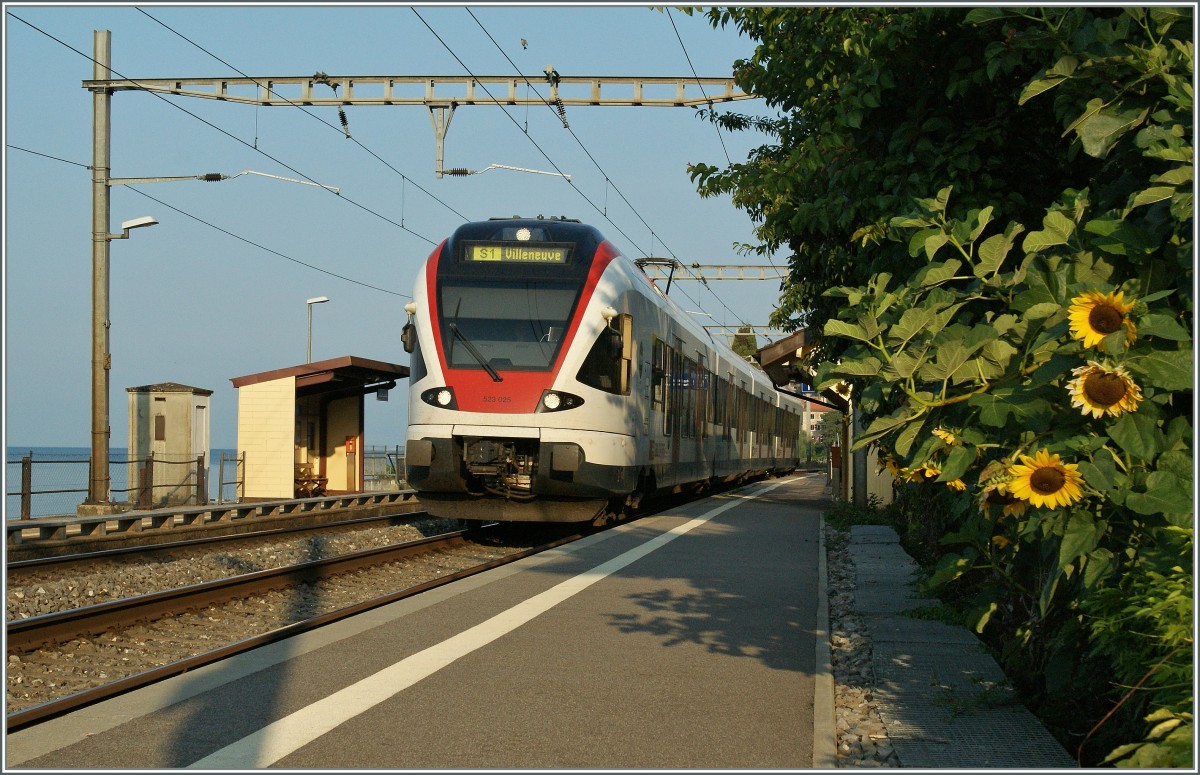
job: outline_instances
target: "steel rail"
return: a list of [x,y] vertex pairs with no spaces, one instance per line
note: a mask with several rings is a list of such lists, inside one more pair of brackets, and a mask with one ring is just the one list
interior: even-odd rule
[[10,561],[6,563],[5,568],[8,574],[8,585],[12,587],[22,572],[50,567],[108,559],[131,554],[150,554],[155,552],[184,550],[214,544],[237,541],[253,540],[297,533],[312,532],[365,525],[381,521],[418,519],[427,516],[425,510],[384,515],[360,517],[342,521],[284,527],[158,543],[119,547],[90,552],[65,554]]
[[171,615],[203,609],[211,605],[324,579],[341,574],[463,544],[467,530],[381,547],[372,548],[289,566],[264,570],[152,593],[10,621],[6,625],[7,650],[25,652],[44,646],[61,644],[77,638],[93,637],[108,630],[124,628]]
[[583,537],[587,532],[574,534],[522,551],[384,595],[283,627],[113,682],[15,712],[6,716],[6,733],[12,733],[50,719],[207,665],[350,617],[413,596],[574,541]]

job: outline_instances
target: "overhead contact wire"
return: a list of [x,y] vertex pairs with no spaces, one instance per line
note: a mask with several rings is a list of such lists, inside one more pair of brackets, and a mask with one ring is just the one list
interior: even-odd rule
[[[153,91],[143,90],[165,103],[276,163],[313,184],[322,188],[326,188],[307,175],[273,156],[220,127]],[[437,245],[437,242],[408,228],[380,213],[337,192],[330,191],[330,193],[370,214],[375,216],[421,239],[431,245]],[[47,32],[9,12],[10,17],[19,21],[95,64],[99,64],[91,57]],[[108,65],[108,70],[119,78],[140,87],[135,79],[128,78]]]
[[[258,87],[283,100],[289,105],[296,108],[340,134],[344,134],[344,129],[336,126],[300,104],[296,103],[260,82],[184,35],[138,7],[138,11],[171,32],[240,75],[254,82]],[[350,137],[353,142],[390,170],[401,177],[404,182],[411,183],[423,193],[465,221],[471,220],[469,218],[404,174],[356,138]]]
[[[681,262],[672,250],[646,221],[635,206],[631,203],[625,195],[599,163],[583,142],[570,127],[566,127],[567,131],[575,140],[581,149],[592,162],[600,173],[605,177],[606,184],[611,186],[634,214],[651,233],[652,238],[657,238],[664,249],[687,273],[704,284],[705,287],[708,287],[706,282],[702,278]],[[558,115],[555,108],[540,92],[537,88],[521,70],[519,66],[512,60],[500,45],[468,7],[465,9],[468,13],[501,54],[509,63],[518,74],[533,91],[548,109],[557,117]],[[589,201],[593,207],[597,209],[605,219],[621,232],[630,242],[633,242],[607,214],[607,205],[602,211]],[[714,292],[713,296],[727,311],[740,321],[742,320],[740,316],[727,306]],[[703,309],[703,305],[698,299],[694,299],[683,290],[684,295]],[[449,47],[439,38],[443,45],[449,50]],[[693,75],[696,75],[693,67]],[[459,57],[455,56],[456,60]],[[703,90],[701,86],[702,95]]]

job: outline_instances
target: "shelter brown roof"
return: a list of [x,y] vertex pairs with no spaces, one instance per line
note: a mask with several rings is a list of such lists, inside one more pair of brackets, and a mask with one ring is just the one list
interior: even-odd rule
[[232,378],[234,388],[295,376],[297,392],[324,392],[350,387],[362,387],[376,383],[391,383],[409,376],[409,367],[355,356],[341,357]]

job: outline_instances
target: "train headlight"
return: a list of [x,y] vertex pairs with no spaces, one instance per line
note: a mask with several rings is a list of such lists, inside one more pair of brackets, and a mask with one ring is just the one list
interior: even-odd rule
[[452,409],[457,409],[457,402],[452,388],[447,387],[430,388],[421,394],[421,400],[428,404],[439,408]]
[[547,390],[543,392],[536,411],[540,413],[545,412],[553,412],[571,409],[581,406],[584,402],[582,398],[576,395],[560,391]]

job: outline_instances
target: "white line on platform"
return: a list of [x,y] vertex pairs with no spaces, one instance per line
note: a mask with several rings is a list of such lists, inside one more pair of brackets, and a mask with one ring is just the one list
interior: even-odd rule
[[756,497],[795,480],[790,478],[735,497],[699,516],[645,543],[520,603],[488,620],[442,642],[410,656],[317,702],[307,706],[189,765],[193,769],[238,769],[267,767],[342,724],[465,656],[521,626],[592,585],[748,499]]

